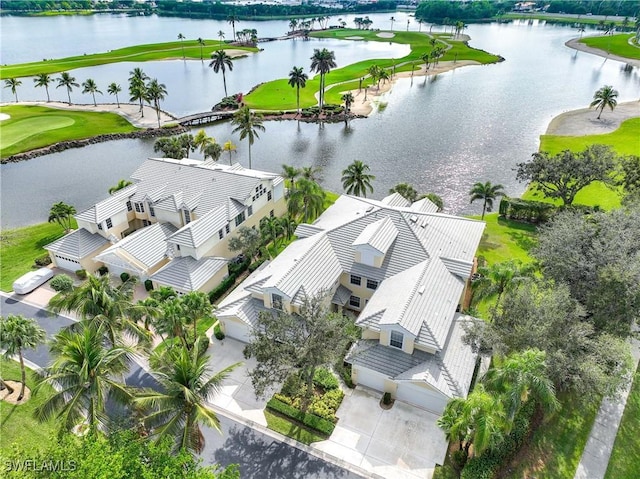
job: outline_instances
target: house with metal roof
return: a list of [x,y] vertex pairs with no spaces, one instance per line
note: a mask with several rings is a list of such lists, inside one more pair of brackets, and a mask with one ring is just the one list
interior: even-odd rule
[[362,339],[353,345],[345,359],[352,367],[352,379],[357,384],[392,394],[397,399],[440,413],[450,398],[467,396],[476,362],[476,355],[462,341],[464,324],[475,320],[460,313],[475,265],[475,254],[485,226],[483,222],[439,213],[436,206],[427,199],[411,204],[395,193],[380,201],[343,195],[311,225],[300,224],[296,231],[298,239],[273,260],[254,272],[220,304],[216,314],[226,335],[247,342],[251,341],[253,328],[261,311],[297,312],[305,296],[323,294],[334,310],[353,315],[362,330]]
[[191,159],[150,158],[143,162],[131,176],[131,184],[76,215],[78,229],[46,247],[55,266],[72,271],[84,269],[92,273],[104,264],[114,276],[125,272],[156,284],[170,286],[183,293],[195,290],[208,291],[214,287],[228,274],[227,260],[236,254],[228,249],[228,240],[240,226],[256,226],[263,217],[280,216],[286,212],[283,178],[276,174],[244,168],[237,163],[231,166]]

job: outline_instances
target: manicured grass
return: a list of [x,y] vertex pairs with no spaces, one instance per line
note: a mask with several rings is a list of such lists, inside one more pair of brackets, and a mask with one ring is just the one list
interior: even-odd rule
[[[201,59],[200,45],[194,40],[186,40],[182,42],[177,41],[162,43],[139,45],[122,48],[103,53],[86,54],[81,56],[68,57],[59,59],[48,59],[44,61],[10,65],[4,66],[0,72],[0,79],[34,76],[41,73],[56,73],[81,68],[120,62],[142,62],[183,58],[183,46],[184,48],[184,57],[191,59]],[[212,52],[221,49],[244,50],[248,52],[257,52],[258,48],[232,46],[218,40],[205,39],[205,44],[202,48],[202,57],[206,62],[210,57]]]
[[[12,444],[16,443],[26,450],[35,450],[48,447],[52,443],[52,438],[56,431],[56,424],[54,419],[43,423],[38,422],[33,416],[35,409],[46,401],[54,392],[52,388],[47,386],[25,403],[20,405],[13,405],[0,400],[0,456],[11,453]],[[0,358],[1,377],[5,380],[21,381],[20,365],[14,361]],[[35,386],[34,374],[31,370],[27,370],[27,385],[32,391]]]
[[308,445],[314,442],[322,441],[326,439],[326,437],[318,435],[296,421],[293,420],[280,415],[275,414],[267,409],[265,409],[264,414],[267,421],[268,428],[303,443]]
[[609,462],[605,479],[632,478],[640,478],[640,368],[636,372],[632,388],[630,392]]
[[47,146],[61,141],[83,139],[103,134],[118,133],[126,133],[138,130],[124,118],[114,113],[65,110],[38,106],[9,105],[0,108],[0,113],[8,114],[12,118],[2,121],[2,134],[0,138],[0,157],[6,157],[19,153]]
[[[506,19],[523,19],[527,20],[532,19],[544,20],[553,23],[567,23],[574,24],[576,23],[588,25],[599,25],[600,20],[583,15],[579,16],[576,13],[575,16],[555,16],[552,14],[536,14],[506,13],[499,18]],[[622,21],[617,20],[613,22],[618,26],[622,26]],[[608,25],[612,21],[607,21]]]
[[[380,32],[354,29],[336,29],[311,33],[312,37],[340,39],[347,41],[349,37],[360,37],[368,41],[387,42],[410,45],[411,51],[407,56],[396,59],[375,59],[363,61],[332,70],[325,78],[325,103],[341,103],[342,92],[359,88],[359,78],[367,77],[369,67],[375,64],[390,71],[395,64],[396,72],[411,71],[413,63],[417,67],[422,65],[421,55],[432,50],[429,41],[431,37],[424,33],[414,32],[394,32],[394,38],[381,38],[376,35]],[[281,79],[261,84],[244,98],[245,103],[252,108],[263,110],[294,110],[297,106],[296,89],[287,84],[288,79]],[[450,35],[442,34],[433,34],[439,41],[438,45],[449,48],[439,61],[472,60],[482,63],[498,62],[499,58],[483,51],[470,48],[464,42],[452,40]],[[300,107],[308,107],[318,104],[314,96],[319,90],[320,76],[316,75],[308,80],[305,87],[300,90]],[[365,78],[362,86],[370,86],[372,82],[370,78]]]
[[[528,252],[537,244],[537,229],[535,225],[517,222],[502,218],[499,218],[498,213],[485,214],[486,227],[477,252],[477,256],[484,256],[489,265],[504,262],[510,260],[519,260],[523,263],[528,263],[534,261]],[[473,219],[480,219],[480,216],[472,216]]]
[[[47,253],[42,247],[63,236],[64,232],[58,224],[43,223],[16,229],[2,231],[0,238],[0,290],[7,292],[12,291],[12,283],[18,278],[33,268],[35,259]],[[76,227],[74,219],[72,227]]]
[[[530,443],[526,444],[507,470],[510,472],[502,477],[517,479],[525,477],[534,477],[538,479],[572,479],[574,475],[600,404],[600,400],[584,405],[579,404],[574,397],[564,394],[559,397],[561,406],[558,411],[547,416],[533,435]],[[633,476],[615,476],[619,477],[635,477]]]
[[640,47],[637,46],[630,43],[630,39],[634,37],[636,34],[625,33],[623,34],[612,35],[592,36],[580,39],[580,42],[590,47],[599,49],[606,53],[609,53],[623,57],[633,59],[640,59]]

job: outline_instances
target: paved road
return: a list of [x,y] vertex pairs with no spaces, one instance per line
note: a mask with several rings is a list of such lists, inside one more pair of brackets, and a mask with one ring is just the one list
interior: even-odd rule
[[[322,479],[326,478],[357,479],[362,477],[348,471],[237,422],[232,419],[219,414],[222,430],[222,434],[210,428],[203,428],[206,444],[202,457],[204,464],[220,464],[224,466],[231,464],[239,464],[242,479]],[[36,319],[50,337],[61,328],[73,323],[71,319],[49,313],[39,308],[2,296],[0,306],[1,315],[19,314]],[[146,387],[157,386],[155,379],[134,362],[126,379],[127,384]],[[40,346],[37,350],[25,351],[25,358],[42,367],[48,364],[50,357],[47,346]]]

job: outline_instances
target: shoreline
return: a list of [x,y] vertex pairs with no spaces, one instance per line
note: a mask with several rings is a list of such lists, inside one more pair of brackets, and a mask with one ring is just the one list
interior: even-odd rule
[[608,59],[625,63],[640,68],[640,60],[633,59],[607,53],[606,51],[591,47],[588,46],[580,42],[580,38],[575,38],[565,42],[565,46],[566,46],[575,50],[599,56]]
[[600,120],[597,119],[598,110],[588,107],[564,112],[554,117],[548,125],[544,135],[571,136],[584,136],[610,133],[619,128],[622,122],[632,118],[640,117],[640,102],[636,101],[628,101],[630,102],[619,103],[613,111],[605,109]]

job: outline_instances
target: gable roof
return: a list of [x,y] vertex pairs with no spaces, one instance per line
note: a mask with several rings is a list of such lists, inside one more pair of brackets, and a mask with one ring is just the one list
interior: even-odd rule
[[49,244],[44,247],[47,251],[71,257],[70,258],[79,260],[90,255],[106,245],[110,244],[108,240],[96,233],[91,233],[84,228],[80,228]]
[[115,192],[110,196],[87,209],[75,215],[76,220],[85,221],[93,223],[100,223],[120,212],[127,210],[126,202],[134,195],[137,189],[137,185],[133,184]]
[[405,198],[397,192],[395,192],[383,198],[381,202],[389,206],[396,207],[405,207],[410,206],[411,203]]
[[368,225],[364,228],[358,237],[352,243],[353,246],[362,246],[367,245],[379,252],[382,255],[386,254],[387,250],[398,235],[398,231],[389,216],[385,216],[384,218]]
[[224,258],[212,257],[208,257],[197,260],[190,256],[185,257],[178,257],[173,259],[150,277],[150,279],[164,285],[169,286],[179,291],[187,292],[197,290],[201,287],[218,272],[227,265],[228,261]]

